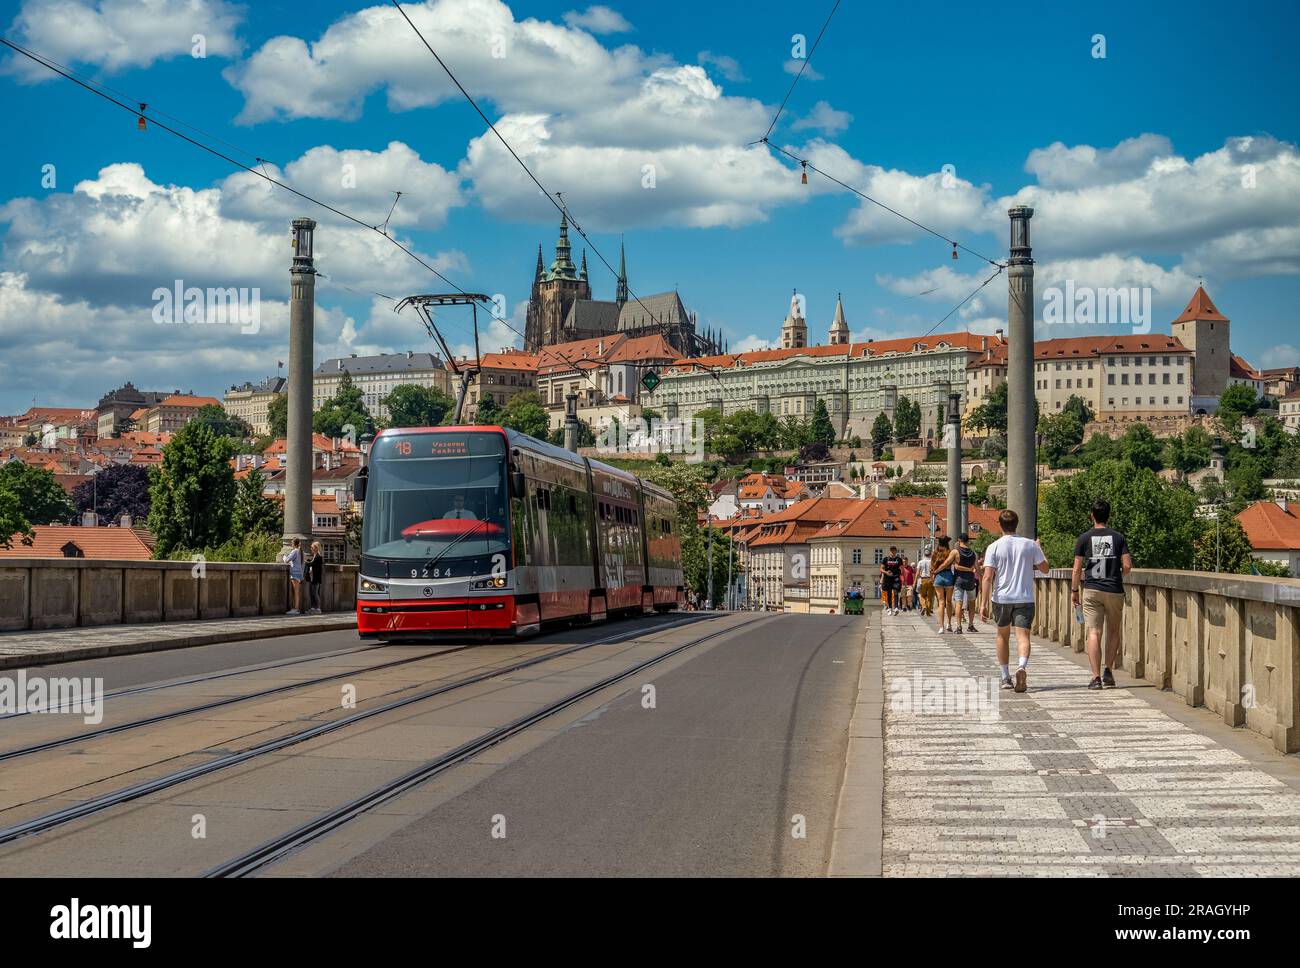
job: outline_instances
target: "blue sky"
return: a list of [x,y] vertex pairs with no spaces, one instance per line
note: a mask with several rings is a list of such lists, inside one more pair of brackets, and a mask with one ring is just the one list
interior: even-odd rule
[[[1300,362],[1295,308],[1300,292],[1300,70],[1289,53],[1300,19],[1294,4],[1127,3],[1041,6],[1020,22],[995,7],[938,3],[883,5],[843,2],[771,140],[992,258],[1005,258],[1007,204],[1033,204],[1039,293],[1051,285],[1151,287],[1157,332],[1183,308],[1201,275],[1220,309],[1234,320],[1234,349],[1261,367]],[[789,85],[793,34],[814,38],[831,4],[748,3],[583,5],[442,0],[407,10],[549,188],[560,191],[611,261],[625,234],[632,288],[641,295],[677,288],[704,325],[720,328],[736,348],[775,339],[793,288],[806,296],[812,340],[823,341],[840,291],[856,338],[923,334],[988,275],[987,267],[814,176],[804,189],[791,162],[755,145]],[[444,286],[373,233],[337,222],[157,129],[139,132],[131,115],[65,81],[8,58],[0,78],[9,129],[0,178],[0,413],[19,413],[30,404],[89,405],[118,383],[219,394],[232,382],[268,375],[286,355],[287,222],[298,213],[320,218],[317,355],[428,347],[421,325],[367,293],[401,296]],[[51,0],[0,4],[4,36],[205,131],[197,136],[370,222],[383,222],[394,190],[403,190],[393,232],[464,288],[503,294],[513,328],[521,325],[538,242],[552,258],[555,214],[498,146],[388,4],[230,4],[214,0]],[[259,287],[262,312],[255,334],[227,325],[158,326],[151,293],[179,278],[187,285]],[[1005,284],[999,278],[942,328],[991,332],[1005,317]],[[596,296],[612,299],[614,278],[589,256]],[[1087,335],[1107,327],[1040,327],[1039,336]],[[483,337],[493,347],[518,338],[500,323]],[[447,319],[449,340],[467,345],[465,319]],[[206,57],[191,56],[193,34],[205,36]],[[1105,58],[1093,57],[1096,34],[1105,36]]]

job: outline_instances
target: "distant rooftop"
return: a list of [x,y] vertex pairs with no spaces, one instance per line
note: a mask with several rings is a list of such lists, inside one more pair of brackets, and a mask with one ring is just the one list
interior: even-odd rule
[[318,366],[315,372],[322,375],[346,371],[350,374],[364,374],[421,371],[444,368],[444,362],[432,353],[408,351],[404,353],[383,354],[371,356],[352,355],[348,357],[326,359]]

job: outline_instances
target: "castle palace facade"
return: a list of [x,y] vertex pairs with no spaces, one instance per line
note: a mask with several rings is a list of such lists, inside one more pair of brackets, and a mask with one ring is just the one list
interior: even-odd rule
[[678,352],[687,357],[705,356],[725,352],[722,336],[714,331],[698,332],[695,314],[688,312],[676,291],[640,297],[632,296],[628,287],[625,254],[620,244],[620,264],[615,299],[611,301],[592,299],[585,249],[579,266],[573,262],[566,215],[562,213],[559,238],[555,248],[555,257],[549,269],[545,268],[540,244],[526,317],[525,350],[533,353],[552,345],[621,334],[633,338],[659,334]]

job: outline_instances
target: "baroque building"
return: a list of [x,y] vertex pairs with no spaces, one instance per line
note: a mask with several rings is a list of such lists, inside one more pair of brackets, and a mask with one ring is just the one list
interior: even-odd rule
[[810,419],[819,401],[824,402],[838,436],[869,439],[873,422],[882,411],[893,421],[899,399],[905,397],[922,408],[920,438],[933,444],[939,436],[949,393],[965,396],[968,364],[986,352],[994,338],[960,332],[882,341],[849,342],[842,301],[838,301],[831,334],[844,342],[815,346],[806,346],[807,326],[796,296],[782,327],[782,347],[734,354],[725,353],[681,360],[662,372],[663,381],[652,393],[642,394],[642,403],[671,417],[690,418],[703,409],[717,409],[725,416],[743,410],[774,414],[778,418]]
[[585,250],[577,264],[573,261],[566,214],[562,213],[559,238],[555,247],[555,257],[549,268],[545,267],[540,244],[527,310],[525,330],[525,350],[535,353],[548,346],[604,337],[625,336],[632,338],[659,335],[680,355],[691,357],[723,352],[724,348],[720,334],[712,332],[698,333],[696,315],[688,312],[676,291],[636,297],[629,290],[625,251],[620,244],[620,264],[614,300],[593,300]]

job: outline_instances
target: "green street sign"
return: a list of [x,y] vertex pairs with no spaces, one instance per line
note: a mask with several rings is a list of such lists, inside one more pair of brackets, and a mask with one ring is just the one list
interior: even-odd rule
[[655,370],[651,369],[646,371],[641,380],[641,383],[645,390],[652,393],[662,381],[662,379]]

